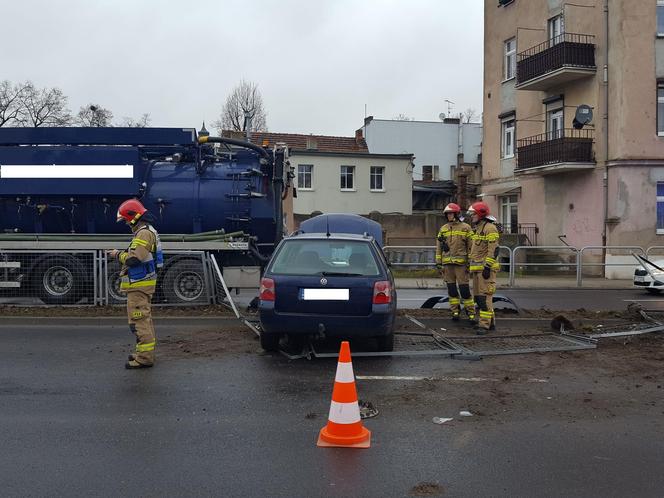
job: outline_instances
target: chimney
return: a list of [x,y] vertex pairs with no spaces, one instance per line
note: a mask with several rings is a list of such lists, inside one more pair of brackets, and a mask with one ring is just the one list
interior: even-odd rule
[[355,140],[357,145],[360,145],[363,139],[363,132],[362,128],[358,129],[357,129],[355,133]]

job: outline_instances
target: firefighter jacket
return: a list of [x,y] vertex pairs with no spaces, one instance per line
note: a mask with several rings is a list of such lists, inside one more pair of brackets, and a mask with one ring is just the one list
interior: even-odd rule
[[[446,224],[441,227],[438,233],[436,245],[436,264],[448,264],[465,265],[468,261],[468,256],[471,244],[472,228],[467,224],[460,221],[454,221]],[[443,243],[442,238],[447,245],[450,251],[444,252],[442,248]]]
[[128,249],[118,254],[118,259],[122,266],[121,274],[122,278],[120,289],[124,291],[139,290],[150,295],[155,292],[157,277],[157,269],[163,266],[163,254],[158,233],[152,226],[144,223],[138,226]]
[[481,272],[486,265],[496,272],[500,267],[496,259],[498,254],[500,233],[495,224],[488,220],[482,219],[477,225],[471,238],[472,240],[469,258],[470,262],[469,270],[472,272]]

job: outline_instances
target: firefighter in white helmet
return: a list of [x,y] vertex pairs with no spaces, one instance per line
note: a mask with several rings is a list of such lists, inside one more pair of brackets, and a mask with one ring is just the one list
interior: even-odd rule
[[447,219],[447,223],[441,227],[437,235],[436,252],[436,266],[442,269],[447,286],[450,307],[452,314],[452,319],[457,322],[460,318],[461,299],[469,320],[475,322],[475,304],[470,289],[469,282],[468,257],[471,244],[472,230],[470,226],[460,220],[461,207],[454,203],[449,203],[443,211]]

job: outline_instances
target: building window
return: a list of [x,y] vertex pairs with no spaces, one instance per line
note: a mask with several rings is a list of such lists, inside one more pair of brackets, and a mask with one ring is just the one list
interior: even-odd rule
[[664,82],[660,82],[662,83],[658,83],[657,96],[657,130],[658,136],[664,136]]
[[505,159],[514,157],[515,145],[515,132],[516,122],[514,116],[502,120],[501,157]]
[[425,165],[422,169],[422,181],[438,181],[440,177],[439,172],[439,165]]
[[355,166],[341,166],[340,182],[340,186],[341,190],[354,190],[354,174]]
[[504,80],[506,81],[511,79],[515,77],[516,73],[516,40],[517,39],[513,38],[505,42],[504,47]]
[[500,197],[501,215],[501,221],[505,230],[509,233],[514,234],[518,233],[518,195],[511,195],[509,196],[504,196]]
[[664,0],[657,0],[657,36],[664,37]]
[[312,183],[313,165],[298,165],[298,188],[303,190],[308,189],[312,189]]
[[564,137],[564,112],[563,108],[559,108],[547,111],[547,140],[552,140]]
[[375,191],[384,191],[384,175],[385,167],[380,167],[372,166],[370,169],[370,190]]
[[563,41],[564,29],[564,19],[562,14],[552,18],[548,21],[548,25],[549,41],[552,46]]
[[658,182],[657,185],[657,198],[656,196],[657,207],[656,211],[657,215],[657,219],[656,232],[659,235],[664,235],[664,182]]

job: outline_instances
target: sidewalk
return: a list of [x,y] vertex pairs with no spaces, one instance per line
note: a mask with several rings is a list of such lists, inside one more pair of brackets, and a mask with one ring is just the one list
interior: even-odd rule
[[[510,288],[508,277],[498,277],[497,283],[498,288],[531,289],[580,289],[577,286],[576,277],[534,276],[518,276],[515,280],[515,285]],[[608,279],[593,277],[586,277],[583,280],[581,289],[608,289],[617,290],[630,289],[634,288],[632,279],[622,280]],[[436,278],[425,277],[421,278],[395,278],[396,288],[407,289],[427,289],[446,288],[445,284],[442,278]]]

